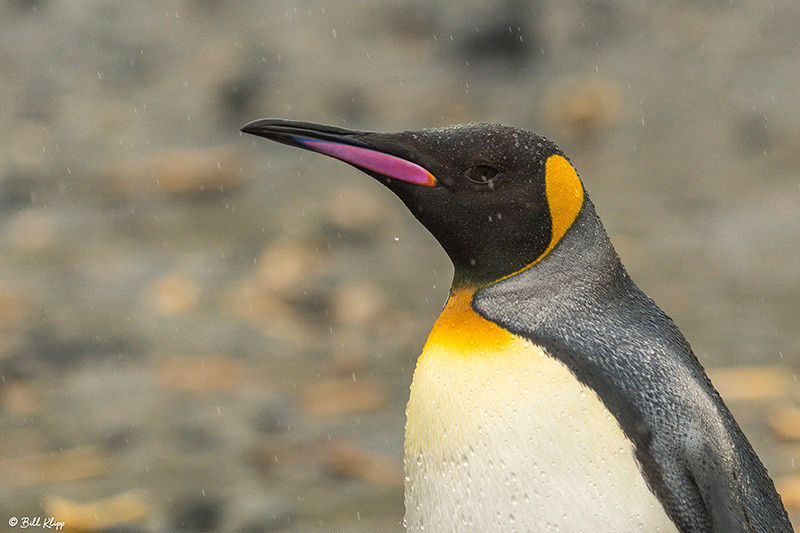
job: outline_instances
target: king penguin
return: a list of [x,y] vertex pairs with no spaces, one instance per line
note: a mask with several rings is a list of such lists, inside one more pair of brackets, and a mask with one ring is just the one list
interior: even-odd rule
[[554,143],[529,131],[500,125],[476,124],[393,133],[366,132],[282,119],[262,119],[247,124],[241,131],[345,161],[388,186],[439,242],[454,264],[454,277],[448,301],[432,329],[415,368],[406,414],[405,451],[405,526],[409,531],[454,532],[787,532],[793,529],[772,480],[673,321],[633,283],[620,261],[572,164]]

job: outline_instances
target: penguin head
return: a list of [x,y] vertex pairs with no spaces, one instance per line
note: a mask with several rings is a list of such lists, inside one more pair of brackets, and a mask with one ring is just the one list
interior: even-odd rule
[[261,119],[245,125],[241,131],[327,155],[348,163],[379,180],[397,195],[443,247],[455,266],[454,286],[483,286],[512,275],[532,265],[550,253],[578,216],[584,201],[583,187],[575,171],[555,143],[529,131],[501,125],[475,124],[392,133],[367,132],[279,119]]

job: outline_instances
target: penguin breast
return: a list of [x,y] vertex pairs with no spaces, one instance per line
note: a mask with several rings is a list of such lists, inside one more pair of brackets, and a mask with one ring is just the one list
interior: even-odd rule
[[580,383],[568,369],[540,347],[480,317],[470,306],[471,293],[453,293],[430,335],[416,366],[408,405],[405,448],[406,506],[405,524],[409,531],[602,531],[678,531],[643,478],[630,441],[595,392]]

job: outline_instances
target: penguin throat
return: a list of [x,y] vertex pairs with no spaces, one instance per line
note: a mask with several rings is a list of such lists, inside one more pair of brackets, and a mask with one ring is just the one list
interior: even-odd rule
[[454,354],[464,357],[479,355],[489,350],[501,349],[513,342],[513,335],[494,323],[487,320],[472,309],[472,300],[475,293],[474,289],[454,289],[442,313],[434,325],[425,346],[444,346]]

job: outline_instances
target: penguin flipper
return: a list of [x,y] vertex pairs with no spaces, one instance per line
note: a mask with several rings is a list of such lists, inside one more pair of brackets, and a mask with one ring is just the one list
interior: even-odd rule
[[[766,533],[770,532],[791,533],[793,529],[783,508],[781,500],[763,466],[724,404],[719,399],[722,410],[716,419],[709,420],[705,427],[688,432],[685,450],[685,457],[688,473],[699,492],[711,523],[713,531]],[[721,434],[723,428],[729,428],[726,435]]]

